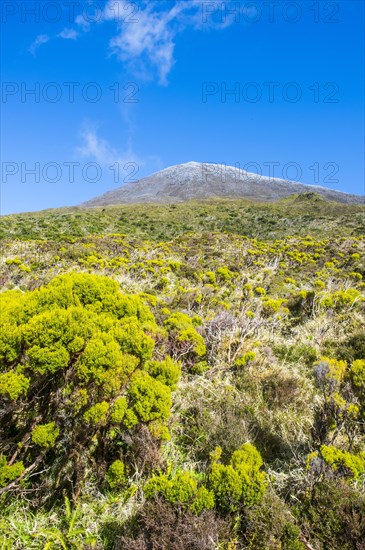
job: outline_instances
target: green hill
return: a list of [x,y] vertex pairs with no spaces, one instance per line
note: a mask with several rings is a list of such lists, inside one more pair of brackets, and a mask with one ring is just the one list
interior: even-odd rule
[[221,231],[267,239],[281,238],[285,236],[311,234],[321,236],[334,234],[339,235],[357,235],[365,233],[365,207],[357,205],[348,205],[329,201],[313,193],[292,196],[275,203],[256,203],[251,201],[223,199],[196,201],[167,205],[142,204],[138,205],[123,205],[89,208],[78,207],[48,210],[40,212],[9,215],[0,218],[0,238],[39,239],[61,240],[65,238],[80,237],[92,234],[119,233],[128,233],[143,238],[162,241],[174,238],[187,232],[198,231]]

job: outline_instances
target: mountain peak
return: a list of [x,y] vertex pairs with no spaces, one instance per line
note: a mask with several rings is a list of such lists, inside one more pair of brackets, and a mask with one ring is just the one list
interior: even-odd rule
[[365,198],[318,186],[307,185],[286,180],[261,176],[248,172],[237,167],[205,162],[190,161],[185,163],[171,166],[139,180],[122,186],[84,203],[81,205],[87,207],[126,203],[172,203],[213,198],[244,198],[261,202],[276,201],[294,194],[311,193],[316,193],[329,200],[346,203],[363,204]]

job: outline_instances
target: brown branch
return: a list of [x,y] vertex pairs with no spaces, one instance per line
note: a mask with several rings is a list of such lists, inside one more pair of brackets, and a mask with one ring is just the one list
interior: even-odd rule
[[33,421],[30,427],[30,429],[25,435],[21,441],[20,443],[22,447],[18,447],[17,450],[16,450],[8,463],[8,466],[11,466],[15,460],[19,452],[23,447],[26,442],[30,439],[32,430],[37,422],[42,418],[39,414]]

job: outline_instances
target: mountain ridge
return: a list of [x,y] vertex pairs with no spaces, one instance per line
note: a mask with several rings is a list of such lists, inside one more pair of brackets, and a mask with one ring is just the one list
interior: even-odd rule
[[260,202],[273,202],[297,193],[316,193],[329,200],[350,204],[364,204],[365,197],[359,195],[355,195],[317,185],[302,184],[283,179],[257,175],[235,167],[222,164],[192,162],[174,165],[133,182],[128,183],[82,203],[80,206],[85,207],[103,206],[115,204],[125,204],[154,203],[165,204],[210,198],[244,198]]

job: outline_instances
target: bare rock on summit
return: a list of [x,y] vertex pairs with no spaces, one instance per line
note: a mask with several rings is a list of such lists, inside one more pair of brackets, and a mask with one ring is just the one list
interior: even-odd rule
[[134,203],[172,203],[213,198],[244,198],[262,202],[276,201],[294,194],[311,193],[316,193],[329,200],[345,203],[364,204],[364,197],[345,193],[320,186],[315,186],[296,183],[286,180],[261,176],[230,166],[208,163],[189,162],[170,167],[139,180],[122,186],[85,202],[81,206],[88,207]]

